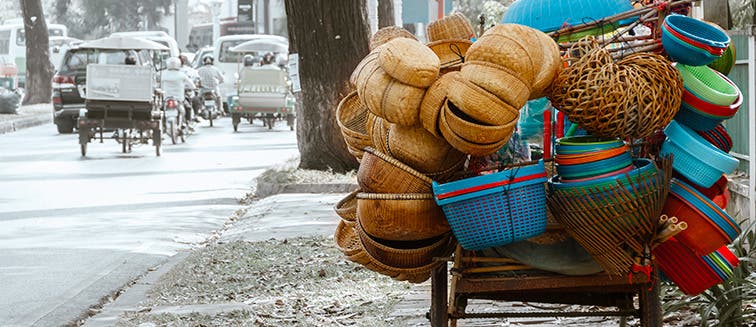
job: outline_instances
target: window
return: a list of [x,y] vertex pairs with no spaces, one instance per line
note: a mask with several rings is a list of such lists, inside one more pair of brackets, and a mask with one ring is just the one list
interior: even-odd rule
[[240,57],[240,53],[234,52],[229,51],[229,49],[237,45],[249,40],[246,39],[242,40],[235,40],[223,42],[221,45],[221,48],[219,52],[219,56],[218,60],[219,62],[234,63],[238,62]]
[[[17,35],[16,42],[18,46],[25,46],[25,32],[24,28],[21,28],[17,29]],[[64,36],[64,32],[62,29],[54,28],[49,28],[48,31],[49,36]]]
[[95,50],[85,49],[78,51],[69,51],[66,56],[63,62],[62,72],[65,72],[77,70],[86,70],[86,66],[91,63],[108,64],[124,64],[128,51],[120,51],[116,50],[110,51],[99,51],[95,52]]
[[10,30],[5,30],[7,31],[0,31],[0,54],[9,54],[10,52]]

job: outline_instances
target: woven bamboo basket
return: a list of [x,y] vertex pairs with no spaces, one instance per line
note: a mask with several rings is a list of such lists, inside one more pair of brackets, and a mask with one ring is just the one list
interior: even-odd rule
[[378,57],[380,52],[376,50],[371,52],[362,59],[355,68],[350,76],[349,80],[351,85],[355,87],[357,86],[357,81],[367,79],[367,75],[374,69],[379,66]]
[[546,96],[547,92],[546,91],[556,77],[561,72],[563,65],[558,44],[547,35],[539,31],[536,35],[542,48],[543,58],[540,70],[536,74],[529,99],[536,99]]
[[498,126],[507,125],[519,117],[519,107],[514,107],[499,98],[495,95],[489,92],[465,78],[464,73],[456,76],[449,86],[448,93],[448,101],[450,101],[473,121],[478,122],[484,125]]
[[372,147],[382,153],[388,153],[388,135],[389,131],[390,123],[386,122],[383,118],[377,116],[373,116],[372,121],[370,125],[370,134],[372,145]]
[[451,72],[443,75],[432,84],[427,90],[421,103],[420,114],[419,118],[422,126],[430,133],[437,137],[442,137],[438,128],[438,122],[439,114],[448,95],[448,88],[455,76],[459,75],[459,72]]
[[389,75],[401,83],[420,88],[428,88],[438,77],[441,64],[439,59],[432,50],[418,41],[405,38],[396,38],[381,46],[379,53],[379,62],[382,69]]
[[530,64],[531,70],[530,74],[533,78],[530,82],[535,83],[535,76],[539,73],[542,68],[544,60],[543,48],[541,45],[538,34],[544,34],[541,32],[528,26],[517,24],[496,24],[496,25],[487,30],[484,34],[486,37],[501,36],[513,39],[518,44],[527,52],[527,59],[530,59]]
[[339,216],[344,220],[354,222],[357,218],[357,194],[361,192],[360,188],[350,193],[335,204],[334,209]]
[[532,61],[528,56],[530,55],[528,50],[522,46],[514,36],[507,36],[487,32],[477,40],[467,51],[466,61],[482,61],[492,63],[506,68],[508,72],[516,76],[530,87],[533,84],[535,76],[533,72],[534,69]]
[[334,238],[337,248],[347,257],[355,255],[362,251],[363,251],[360,239],[355,229],[356,221],[349,222],[341,220],[338,225],[334,234]]
[[630,270],[636,258],[655,246],[651,242],[655,239],[662,210],[669,192],[669,181],[671,177],[671,160],[663,160],[661,169],[652,174],[641,174],[637,181],[624,180],[625,185],[618,183],[609,187],[593,189],[587,192],[581,188],[569,189],[552,188],[547,200],[556,220],[564,226],[569,234],[576,239],[606,272],[624,277]]
[[366,251],[362,251],[361,254],[365,256],[368,263],[363,266],[375,272],[392,277],[394,279],[400,281],[406,281],[412,283],[421,283],[429,279],[434,268],[447,263],[444,261],[436,261],[424,266],[416,268],[397,268],[388,265],[375,258]]
[[488,155],[493,153],[500,149],[509,140],[503,140],[497,143],[485,144],[479,144],[468,141],[451,131],[445,116],[445,110],[442,110],[440,115],[439,126],[441,132],[443,136],[452,147],[466,154],[479,157]]
[[462,13],[455,13],[435,21],[428,24],[426,32],[429,41],[432,42],[440,40],[453,39],[464,39],[468,40],[475,36],[475,33],[472,26],[467,18]]
[[384,241],[377,239],[366,233],[364,229],[360,228],[358,222],[355,228],[366,252],[374,259],[390,267],[406,269],[422,267],[432,263],[434,257],[444,256],[449,254],[449,247],[453,245],[453,240],[449,232],[431,239],[409,242],[396,242]]
[[664,128],[673,118],[680,108],[682,100],[683,85],[680,74],[668,60],[659,55],[647,53],[635,53],[615,62],[608,51],[594,42],[576,51],[586,54],[563,70],[554,81],[548,95],[554,107],[565,113],[569,119],[593,135],[606,137],[639,138],[649,136],[657,130]]
[[365,153],[360,164],[357,175],[357,181],[363,191],[369,193],[431,193],[431,188],[432,180],[426,176],[412,168],[390,156],[369,147],[365,149]]
[[372,143],[366,129],[368,109],[359,98],[355,90],[341,100],[337,108],[336,116],[338,125],[345,140],[348,145],[360,151]]
[[519,112],[508,124],[494,126],[477,123],[458,108],[450,101],[446,101],[444,108],[445,112],[444,114],[450,129],[454,134],[458,135],[463,139],[474,143],[483,144],[497,143],[503,140],[508,140],[512,135],[517,124],[519,116]]
[[530,84],[526,84],[518,75],[506,67],[483,61],[466,61],[461,68],[461,77],[469,81],[494,95],[517,110],[523,107],[530,96],[531,92]]
[[401,27],[397,26],[385,26],[387,27],[380,28],[371,38],[369,42],[369,48],[371,51],[393,39],[398,38],[406,38],[410,39],[417,40],[417,39],[412,33]]
[[365,232],[376,238],[392,241],[418,241],[436,237],[448,232],[450,228],[440,207],[435,203],[432,193],[419,193],[415,194],[409,193],[394,194],[361,193],[357,195],[357,215]]
[[406,127],[391,124],[389,129],[388,138],[388,154],[411,167],[425,174],[430,173],[443,171],[452,167],[458,163],[465,155],[455,149],[450,145],[443,138],[435,137],[420,126]]
[[369,73],[359,75],[357,82],[357,90],[360,98],[362,98],[370,111],[374,114],[390,122],[405,126],[411,126],[417,124],[419,119],[419,109],[425,92],[425,88],[419,88],[404,84],[393,78],[378,66],[372,69]]
[[467,51],[472,44],[472,41],[461,39],[449,39],[445,40],[440,40],[426,44],[436,55],[440,61],[441,74],[452,71],[459,70],[464,61]]
[[452,181],[457,179],[460,175],[460,173],[464,171],[466,163],[468,159],[467,154],[456,163],[450,167],[442,171],[438,171],[426,173],[424,174],[433,180],[440,183],[444,183]]

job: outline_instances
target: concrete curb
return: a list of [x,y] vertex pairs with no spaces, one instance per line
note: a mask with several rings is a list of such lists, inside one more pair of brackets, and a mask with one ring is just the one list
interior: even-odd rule
[[41,114],[37,115],[25,117],[21,117],[17,119],[13,119],[8,121],[4,121],[0,122],[0,134],[4,134],[13,132],[17,131],[21,129],[33,127],[50,123],[53,121],[51,114]]

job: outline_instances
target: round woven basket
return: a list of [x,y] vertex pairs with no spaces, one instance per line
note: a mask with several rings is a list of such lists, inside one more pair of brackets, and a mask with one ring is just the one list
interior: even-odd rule
[[477,40],[467,51],[466,61],[482,61],[492,63],[504,67],[512,74],[516,76],[530,87],[534,81],[533,65],[532,60],[529,58],[530,52],[520,44],[514,35],[509,36],[487,32]]
[[338,105],[336,114],[337,118],[337,122],[344,137],[347,138],[353,138],[359,140],[369,140],[366,129],[368,109],[361,101],[356,91],[353,91],[343,98]]
[[368,74],[377,67],[379,67],[378,57],[380,53],[377,51],[372,51],[361,60],[355,68],[350,76],[349,80],[351,85],[356,87],[359,80],[363,80],[367,79],[367,74]]
[[371,51],[393,39],[398,38],[406,38],[410,39],[417,40],[417,39],[412,33],[401,27],[397,26],[385,26],[387,27],[380,28],[371,38],[369,42],[369,48]]
[[349,222],[341,220],[338,225],[334,234],[334,238],[337,248],[346,256],[352,256],[363,250],[360,239],[355,229],[356,221]]
[[[527,26],[518,24],[496,24],[496,25],[487,30],[484,35],[486,37],[501,36],[510,38],[520,45],[524,49],[527,51],[527,58],[530,59],[530,64],[531,70],[530,74],[532,78],[531,82],[535,83],[535,76],[539,73],[542,68],[544,61],[543,47],[542,46],[538,34],[543,34],[544,33]],[[521,73],[528,73],[524,71]]]
[[413,193],[393,194],[359,193],[357,197],[357,214],[364,230],[372,236],[383,240],[400,241],[417,241],[432,238],[448,232],[450,228],[441,208],[436,204],[432,193]]
[[364,101],[370,111],[374,114],[385,119],[390,122],[405,126],[411,126],[417,124],[419,119],[419,109],[426,89],[411,86],[400,82],[386,73],[379,67],[374,67],[369,74],[360,74],[357,83],[357,90],[359,95]]
[[464,77],[464,74],[455,76],[448,89],[448,101],[452,102],[471,119],[483,125],[499,126],[508,124],[519,117],[519,107],[514,107],[503,101],[495,95],[476,85]]
[[457,70],[461,67],[468,49],[472,45],[471,41],[464,39],[448,39],[446,40],[441,40],[429,43],[427,45],[436,55],[440,61],[440,67],[442,71],[447,70],[454,70],[455,66]]
[[465,167],[465,163],[467,162],[468,156],[466,155],[456,163],[452,166],[442,171],[440,171],[425,173],[426,176],[439,183],[444,183],[452,181],[458,179],[460,173],[464,171]]
[[445,110],[442,110],[440,115],[439,128],[444,138],[456,149],[464,153],[480,157],[488,155],[495,152],[501,148],[509,140],[503,140],[499,142],[490,144],[478,144],[465,140],[451,130],[445,116]]
[[485,144],[497,143],[503,140],[508,140],[511,136],[518,122],[519,112],[508,124],[495,126],[480,124],[475,122],[468,116],[458,108],[450,101],[446,101],[444,107],[445,113],[445,117],[451,131],[463,139],[474,143]]
[[535,77],[534,82],[531,88],[531,93],[529,99],[535,99],[543,97],[547,94],[546,90],[551,84],[555,78],[563,68],[559,47],[557,43],[547,35],[539,31],[537,31],[536,35],[542,48],[543,60],[540,68]]
[[[368,252],[363,250],[359,253],[360,259],[368,262],[363,266],[375,272],[392,277],[396,280],[405,281],[412,283],[422,283],[430,278],[432,270],[441,265],[447,263],[444,261],[434,261],[427,265],[416,268],[399,268],[388,265],[375,258]],[[450,247],[449,255],[453,250],[453,246]]]
[[337,214],[344,220],[354,222],[357,218],[357,194],[361,192],[359,188],[346,196],[336,203],[334,208]]
[[443,256],[448,254],[448,248],[452,243],[451,233],[447,233],[430,239],[408,242],[394,242],[382,240],[375,238],[370,235],[361,227],[358,221],[356,228],[358,235],[365,249],[372,257],[388,266],[398,268],[418,268],[432,263],[434,257]]
[[382,69],[389,75],[401,83],[420,88],[426,88],[432,84],[438,77],[441,63],[439,59],[432,50],[421,43],[415,40],[404,38],[396,38],[381,46],[379,53],[379,62]]
[[388,138],[388,149],[389,154],[411,167],[423,173],[439,172],[450,168],[457,164],[465,155],[452,147],[442,138],[434,136],[420,126],[406,127],[395,125],[391,125],[389,129]]
[[426,176],[405,164],[386,154],[379,152],[369,146],[365,151],[357,175],[357,181],[363,191],[369,193],[431,193],[431,188],[432,180]]
[[370,131],[372,147],[382,153],[388,153],[388,135],[390,124],[380,117],[376,116],[373,116]]
[[435,21],[428,24],[426,32],[429,42],[432,42],[440,40],[453,39],[464,39],[468,40],[475,36],[475,33],[472,26],[467,18],[462,13],[455,13]]
[[461,76],[474,84],[491,93],[514,108],[518,110],[524,106],[530,96],[531,92],[530,85],[524,82],[512,71],[506,67],[483,61],[466,61],[461,68]]
[[438,129],[438,122],[439,114],[448,95],[448,88],[455,76],[459,75],[459,72],[451,72],[443,75],[432,84],[427,90],[421,103],[419,118],[422,126],[430,133],[437,137],[442,137]]

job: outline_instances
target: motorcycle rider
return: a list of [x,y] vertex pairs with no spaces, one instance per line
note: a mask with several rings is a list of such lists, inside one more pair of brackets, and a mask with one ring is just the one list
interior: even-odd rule
[[211,54],[207,54],[201,58],[203,65],[197,70],[200,80],[200,96],[209,90],[215,93],[218,111],[222,113],[223,112],[221,99],[219,89],[219,85],[224,82],[223,76],[217,68],[213,65],[214,59]]
[[185,88],[194,89],[194,82],[185,74],[180,70],[181,66],[180,58],[172,57],[166,60],[167,69],[161,73],[161,87],[164,92],[164,98],[167,99],[172,97],[178,105],[177,107],[180,117],[186,119],[185,116],[189,110],[185,110],[183,103]]
[[202,106],[202,101],[196,91],[196,85],[200,79],[198,72],[189,63],[188,58],[184,55],[180,55],[179,58],[181,61],[181,71],[192,81],[195,86],[191,90],[188,101],[189,99],[192,109],[191,111],[187,110],[187,122],[193,119],[196,121],[198,121],[197,117],[199,108]]

